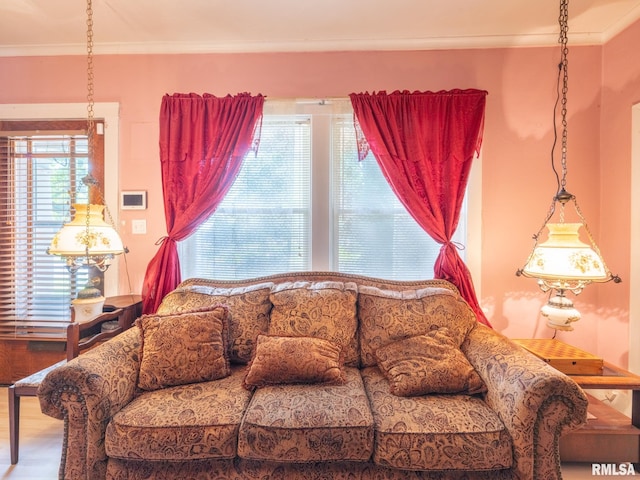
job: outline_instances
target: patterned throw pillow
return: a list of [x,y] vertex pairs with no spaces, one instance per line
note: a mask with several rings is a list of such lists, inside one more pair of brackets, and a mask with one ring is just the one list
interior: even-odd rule
[[225,377],[231,373],[228,357],[228,310],[226,306],[218,305],[205,310],[169,315],[143,315],[136,322],[141,331],[142,343],[140,372],[138,382],[139,389],[154,390],[171,386],[207,381]]
[[327,340],[311,337],[288,337],[264,335],[259,335],[257,342],[254,357],[250,363],[244,382],[245,388],[249,389],[269,385],[298,383],[318,383],[343,384],[345,380],[341,358],[341,348],[332,342]]
[[299,282],[286,282],[276,286],[270,297],[273,306],[270,317],[269,334],[283,336],[305,336],[321,338],[333,342],[342,348],[345,363],[350,366],[358,366],[358,345],[356,336],[357,326],[356,308],[357,290],[356,284],[352,282],[338,282],[334,281],[314,282],[301,281]]
[[396,341],[377,349],[376,354],[378,361],[378,366],[390,383],[390,393],[399,396],[415,396],[433,393],[454,393],[475,394],[485,392],[486,386],[476,371],[456,344],[452,335],[448,328],[442,327],[425,334],[411,337]]
[[358,313],[360,321],[360,334],[361,366],[366,367],[376,365],[375,353],[378,348],[391,342],[415,335],[425,334],[434,329],[441,327],[448,327],[458,348],[477,323],[476,316],[464,299],[453,291],[445,288],[435,287],[397,291],[368,286],[359,286]]

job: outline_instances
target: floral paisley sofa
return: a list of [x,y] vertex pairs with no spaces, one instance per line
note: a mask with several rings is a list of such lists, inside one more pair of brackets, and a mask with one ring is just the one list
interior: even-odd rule
[[60,478],[72,480],[121,479],[380,479],[560,479],[559,437],[586,421],[587,399],[575,383],[498,333],[476,322],[473,313],[451,284],[441,280],[393,281],[329,272],[301,272],[276,275],[240,281],[187,280],[165,297],[157,313],[141,317],[134,327],[49,373],[38,392],[43,413],[65,420]]

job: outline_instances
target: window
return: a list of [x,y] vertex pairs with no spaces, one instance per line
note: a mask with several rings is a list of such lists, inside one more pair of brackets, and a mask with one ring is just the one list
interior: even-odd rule
[[[196,277],[227,279],[247,278],[281,272],[308,270],[332,270],[395,279],[422,279],[431,277],[440,246],[418,226],[392,192],[372,155],[358,162],[352,111],[348,101],[335,100],[327,102],[311,102],[286,105],[278,101],[266,103],[258,155],[249,154],[236,181],[215,213],[193,235],[178,244],[183,278]],[[457,238],[464,238],[466,213],[462,212]]]
[[[76,274],[69,273],[61,259],[47,254],[47,249],[56,231],[70,219],[70,198],[87,203],[87,191],[81,180],[89,171],[87,152],[87,135],[82,131],[87,121],[57,121],[53,122],[2,122],[0,138],[0,217],[0,321],[31,321],[68,320],[70,316],[70,301],[87,282],[88,274],[83,268]],[[97,141],[93,172],[102,171],[101,141]]]

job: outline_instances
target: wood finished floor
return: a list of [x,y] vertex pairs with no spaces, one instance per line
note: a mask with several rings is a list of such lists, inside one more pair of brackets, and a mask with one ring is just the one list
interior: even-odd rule
[[8,395],[6,387],[1,387],[0,392],[0,474],[2,479],[31,480],[52,480],[58,478],[58,468],[60,463],[63,429],[63,422],[45,415],[41,413],[37,397],[21,397],[19,463],[11,466],[10,457],[8,413]]
[[[61,452],[63,429],[63,422],[44,415],[40,411],[39,404],[36,398],[26,397],[21,398],[20,450],[19,463],[11,466],[10,459],[8,414],[8,396],[6,387],[0,387],[0,469],[1,479],[22,480],[53,480],[58,478],[58,470]],[[580,480],[591,478],[591,464],[564,464],[563,469],[563,480]],[[603,479],[611,477],[599,476]]]

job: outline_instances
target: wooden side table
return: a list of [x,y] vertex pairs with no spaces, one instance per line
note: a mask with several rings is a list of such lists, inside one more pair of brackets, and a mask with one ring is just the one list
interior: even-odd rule
[[[35,321],[25,322],[7,322],[5,331],[0,331],[0,385],[10,385],[19,380],[58,362],[67,356],[67,329],[71,325],[69,321],[48,322],[39,322]],[[122,330],[127,330],[142,313],[142,299],[140,295],[131,294],[107,297],[104,309],[106,313],[122,310],[118,315],[118,323]],[[78,336],[78,341],[94,335],[100,332],[100,324],[89,329],[84,326]],[[16,328],[20,328],[20,333],[16,334]],[[92,324],[101,322],[90,321]]]
[[631,419],[614,408],[588,394],[589,402],[589,416],[587,424],[561,438],[560,445],[560,452],[562,460],[579,462],[630,463],[640,463],[640,376],[604,361],[603,375],[568,375],[579,385],[585,389],[622,390],[632,390],[632,398]]
[[[566,374],[584,389],[598,390],[632,390],[631,418],[587,393],[589,403],[587,424],[562,437],[560,441],[560,456],[563,461],[599,463],[640,463],[640,376],[604,361],[597,374],[590,373],[586,374],[580,370],[590,371],[596,357],[579,350],[574,362],[567,362],[565,358],[551,357],[538,352],[556,348],[561,342],[548,338],[549,348],[539,345],[546,340],[537,339],[533,340],[513,340]],[[568,352],[572,350],[571,346],[562,343],[561,350]],[[537,352],[532,346],[541,347]],[[579,365],[586,360],[586,365]]]
[[142,314],[142,298],[138,295],[123,295],[107,298],[103,309],[104,313],[85,323],[72,322],[67,328],[67,340],[66,344],[67,360],[71,360],[79,355],[80,351],[91,347],[116,335],[130,328],[134,321]]
[[120,295],[106,298],[104,309],[122,309],[124,310],[123,314],[119,317],[118,321],[123,330],[130,328],[135,320],[142,315],[142,296],[135,294],[130,294],[126,295]]

